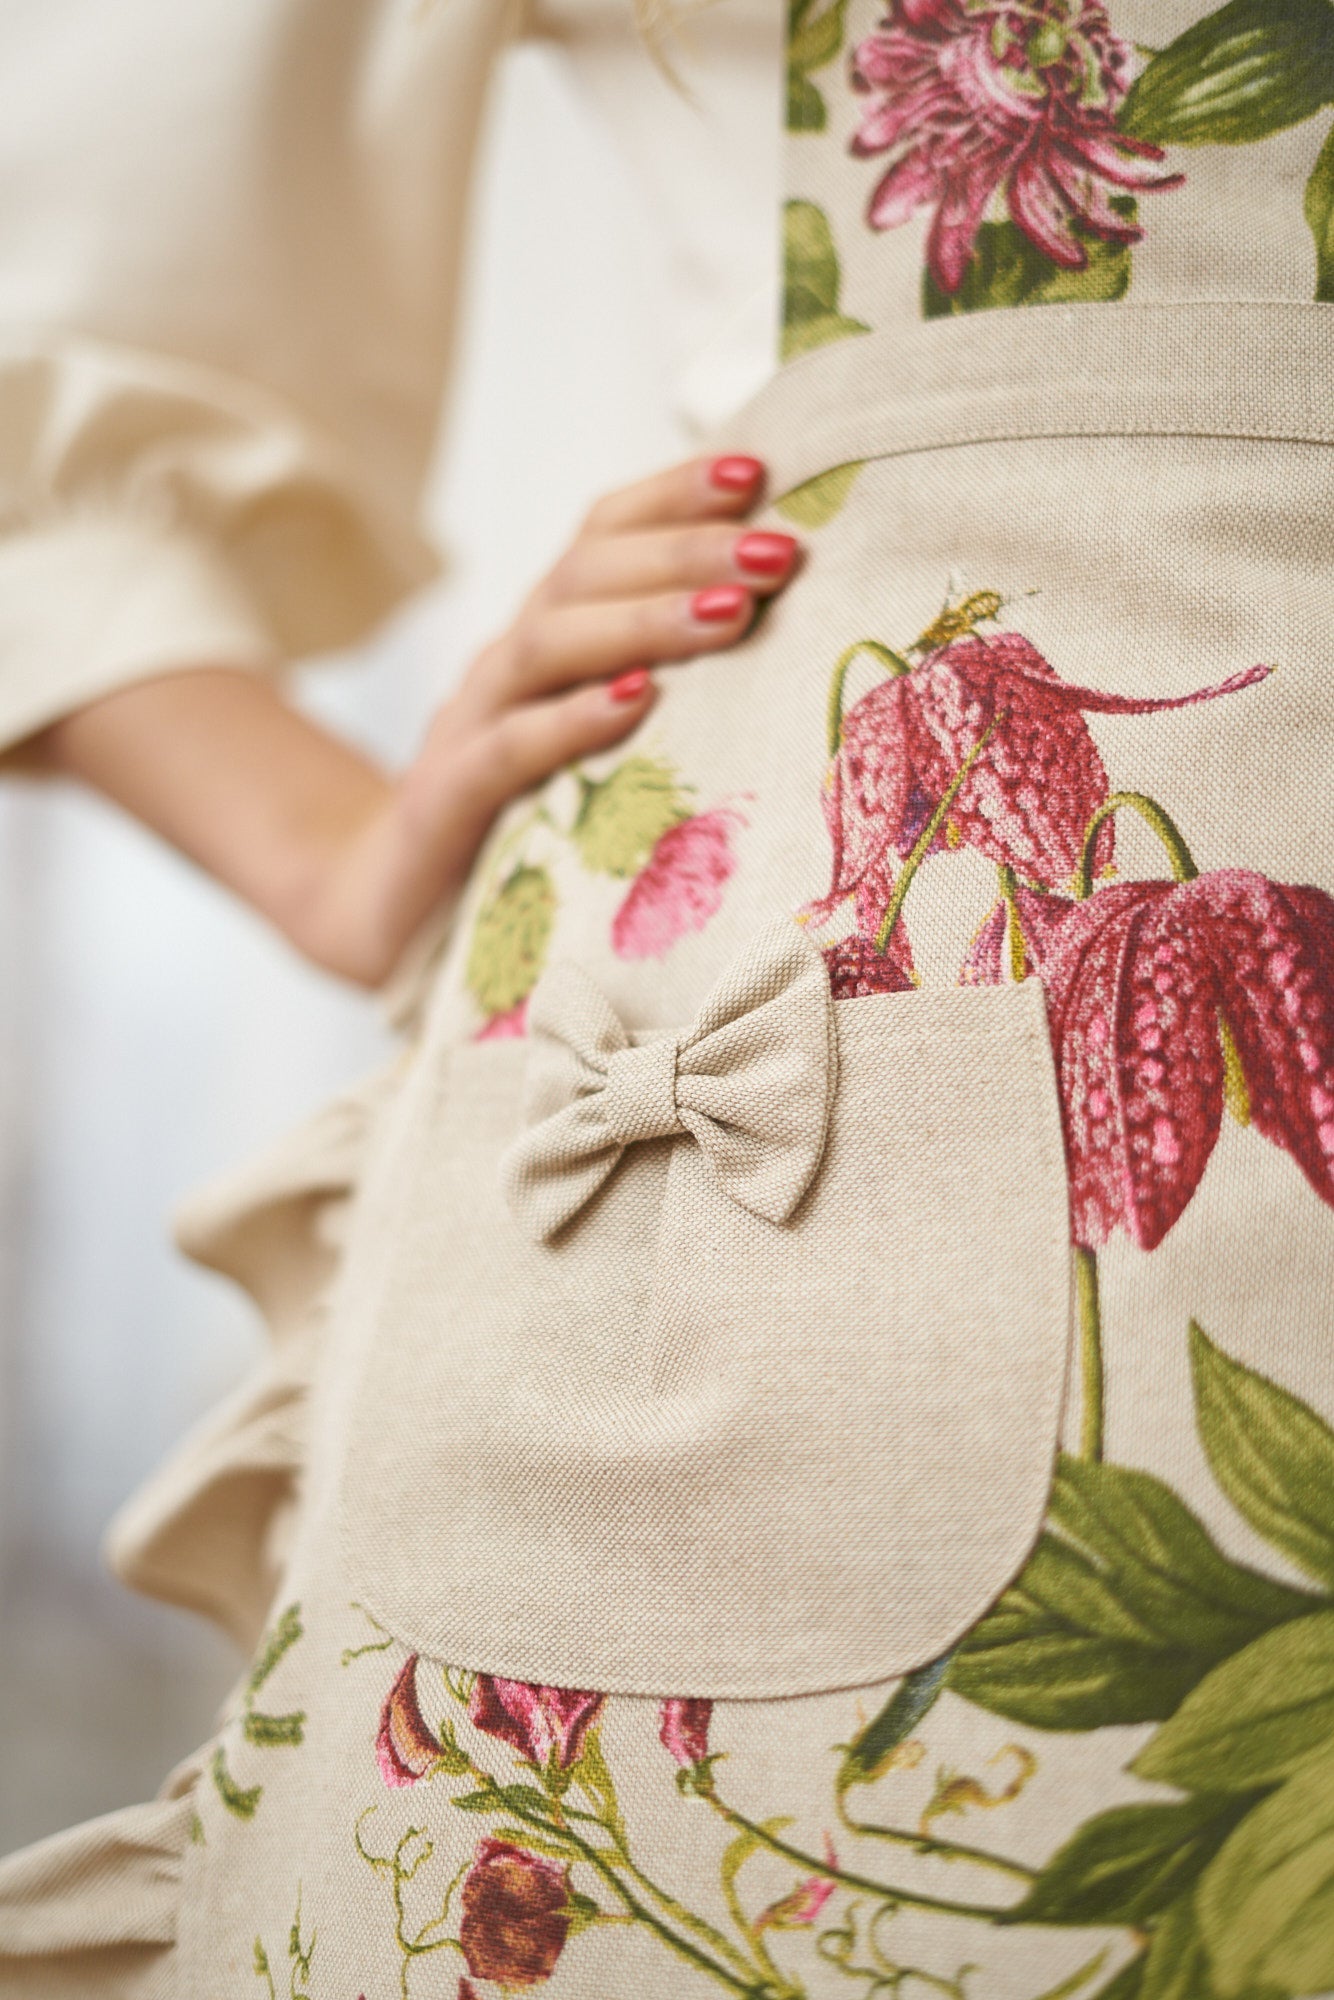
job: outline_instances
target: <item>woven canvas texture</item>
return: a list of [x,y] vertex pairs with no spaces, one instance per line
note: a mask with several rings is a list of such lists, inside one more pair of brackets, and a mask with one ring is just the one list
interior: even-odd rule
[[[203,2000],[480,2000],[537,1989],[557,2000],[833,2000],[1311,2000],[1334,1989],[1334,898],[1331,511],[1327,2],[793,0],[786,367],[725,436],[773,465],[770,525],[801,524],[806,568],[728,663],[673,668],[640,738],[514,806],[494,832],[446,942],[418,971],[403,1062],[186,1219],[191,1250],[254,1289],[276,1330],[268,1371],[136,1504],[116,1543],[125,1575],[249,1631],[255,1660],[170,1821],[171,1866],[152,1865],[151,1990]],[[66,1886],[83,1850],[56,1846],[18,1884],[69,1998],[109,1990],[103,1931],[80,1954]],[[37,1991],[32,1964],[0,1958],[0,1994]]]
[[532,1037],[424,1050],[404,1093],[404,1126],[369,1183],[345,1286],[326,1428],[346,1436],[334,1493],[350,1595],[425,1653],[539,1682],[649,1695],[665,1685],[707,1697],[797,1694],[884,1678],[938,1658],[1009,1581],[1038,1533],[1053,1460],[1066,1367],[1069,1291],[1065,1177],[1046,1017],[1036,982],[832,1001],[825,959],[790,917],[779,918],[728,972],[693,1031],[599,1054],[618,1025],[587,980],[558,963],[535,992]]

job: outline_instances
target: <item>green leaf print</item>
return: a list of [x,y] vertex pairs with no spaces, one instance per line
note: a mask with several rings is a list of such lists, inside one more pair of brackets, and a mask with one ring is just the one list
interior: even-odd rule
[[1262,1375],[1227,1357],[1193,1321],[1190,1328],[1191,1358],[1200,1434],[1215,1479],[1239,1512],[1270,1543],[1318,1581],[1334,1587],[1334,1432],[1309,1406]]
[[1304,120],[1334,98],[1334,9],[1329,0],[1233,0],[1188,28],[1150,61],[1125,99],[1116,122],[1128,135],[1162,145],[1231,144],[1255,141]]
[[1115,1808],[1087,1822],[1050,1860],[1023,1901],[1005,1914],[1004,1922],[1075,1926],[1124,1925],[1142,1928],[1187,1892],[1249,1808],[1249,1801],[1206,1795],[1166,1804],[1137,1804]]
[[541,973],[554,921],[557,897],[546,869],[522,864],[513,871],[492,900],[483,907],[476,920],[465,975],[468,988],[486,1015],[506,1014],[526,998]]
[[[1091,1996],[1089,2000],[1223,2000],[1211,1977],[1208,1959],[1191,1901],[1185,1898],[1167,1912],[1155,1927],[1146,1951],[1125,1967],[1110,1984]],[[1292,1996],[1268,1984],[1248,1987],[1234,2000],[1292,2000]]]
[[1091,2000],[1140,2000],[1143,1990],[1145,1961],[1142,1955],[1122,1968],[1110,1983],[1091,1996]]
[[826,525],[843,507],[865,462],[851,461],[830,469],[792,489],[775,503],[776,512],[796,525],[809,529]]
[[263,1636],[245,1688],[245,1701],[250,1704],[290,1649],[304,1636],[299,1604],[293,1603],[286,1607]]
[[581,779],[583,796],[571,833],[582,863],[588,870],[621,878],[633,877],[645,866],[660,835],[689,816],[691,807],[669,765],[645,756],[627,757],[600,781]]
[[1279,1782],[1308,1757],[1313,1749],[1334,1737],[1334,1610],[1322,1610],[1264,1635],[1216,1668],[1190,1694],[1131,1765],[1138,1776],[1184,1787],[1247,1792]]
[[1321,149],[1305,190],[1304,213],[1314,239],[1316,254],[1316,275],[1315,300],[1325,302],[1334,301],[1334,129],[1332,129]]
[[782,355],[785,361],[829,342],[871,331],[864,322],[846,317],[839,311],[840,269],[827,217],[817,205],[795,199],[784,204],[784,297]]
[[263,1796],[262,1786],[243,1788],[238,1785],[229,1771],[223,1746],[219,1746],[214,1753],[210,1768],[215,1788],[224,1806],[233,1816],[246,1821],[253,1819]]
[[[241,1741],[256,1749],[298,1748],[305,1740],[305,1711],[271,1714],[255,1708],[256,1696],[304,1634],[299,1603],[286,1606],[262,1637],[249,1675],[243,1687],[237,1725]],[[214,1786],[224,1806],[233,1816],[243,1820],[253,1820],[263,1797],[263,1786],[241,1787],[230,1771],[224,1746],[220,1743],[210,1764]]]
[[1328,1745],[1242,1821],[1203,1876],[1194,1905],[1220,2000],[1255,2000],[1258,1993],[1313,1995],[1334,1985],[1334,1745]]
[[845,1749],[836,1786],[841,1793],[854,1785],[872,1783],[892,1767],[899,1747],[925,1719],[945,1686],[953,1655],[948,1654],[907,1675],[883,1708]]
[[255,1747],[298,1747],[304,1742],[305,1713],[300,1711],[283,1714],[270,1714],[256,1710],[248,1710],[242,1718],[242,1733],[246,1741]]
[[787,78],[787,102],[786,121],[789,130],[796,132],[815,132],[823,130],[827,121],[827,110],[821,93],[805,74],[789,66]]
[[1207,1960],[1190,1899],[1185,1898],[1169,1911],[1155,1928],[1143,1965],[1143,1976],[1137,1991],[1139,2000],[1217,2000],[1209,1976]]
[[[1115,301],[1125,296],[1132,274],[1131,247],[1109,243],[1088,233],[1082,238],[1088,260],[1084,269],[1072,270],[1057,265],[1012,221],[982,223],[978,231],[975,249],[958,290],[952,296],[941,289],[927,266],[922,278],[922,312],[926,319],[1022,305]],[[1130,221],[1137,210],[1132,196],[1113,197],[1113,205]]]
[[1120,1466],[1062,1458],[1054,1484],[1048,1527],[1021,1576],[961,1645],[949,1670],[949,1688],[980,1706],[1040,1728],[1073,1730],[1165,1719],[1214,1666],[1274,1626],[1311,1610],[1313,1598],[1229,1561],[1171,1489],[1150,1475]]
[[810,72],[831,63],[842,49],[846,0],[835,0],[821,8],[821,0],[790,0],[788,15],[787,125],[790,130],[800,132],[824,131],[828,119],[824,98],[810,80]]

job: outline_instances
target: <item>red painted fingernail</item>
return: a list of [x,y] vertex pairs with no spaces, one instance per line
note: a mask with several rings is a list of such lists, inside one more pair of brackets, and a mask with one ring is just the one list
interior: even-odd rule
[[730,455],[717,458],[711,465],[709,475],[712,484],[725,491],[735,493],[748,491],[755,486],[762,476],[764,468],[761,462],[749,456]]
[[756,575],[771,577],[782,575],[792,564],[798,545],[795,539],[782,533],[752,532],[740,537],[735,546],[734,555],[737,566]]
[[690,600],[691,615],[698,623],[732,622],[744,613],[750,601],[750,594],[743,586],[723,585],[700,590]]
[[611,701],[618,703],[629,703],[637,700],[642,696],[650,682],[650,674],[646,668],[637,668],[626,671],[612,680],[607,686],[607,693]]

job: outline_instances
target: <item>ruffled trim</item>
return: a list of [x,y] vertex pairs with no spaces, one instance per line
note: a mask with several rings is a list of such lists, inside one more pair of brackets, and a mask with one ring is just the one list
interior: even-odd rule
[[192,1431],[121,1510],[109,1528],[106,1549],[111,1568],[130,1588],[212,1618],[248,1652],[257,1642],[286,1563],[306,1455],[309,1395],[322,1344],[330,1288],[341,1257],[348,1217],[377,1113],[393,1092],[402,1058],[333,1102],[239,1173],[200,1192],[177,1216],[175,1240],[191,1259],[232,1279],[250,1293],[267,1321],[272,1348],[229,1399]]
[[173,1968],[186,1853],[197,1828],[194,1801],[201,1763],[196,1757],[173,1774],[160,1799],[121,1810],[64,1832],[0,1860],[0,2000],[171,2000],[175,1987]]

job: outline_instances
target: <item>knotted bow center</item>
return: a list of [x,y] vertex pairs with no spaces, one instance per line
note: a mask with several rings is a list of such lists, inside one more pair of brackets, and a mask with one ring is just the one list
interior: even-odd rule
[[642,1044],[629,1046],[613,1054],[608,1065],[602,1101],[603,1116],[610,1135],[621,1146],[677,1134],[684,1129],[676,1099],[677,1041],[673,1036],[660,1036]]
[[723,1190],[746,1210],[774,1224],[788,1221],[818,1169],[837,1080],[836,1044],[829,982],[822,955],[786,916],[764,927],[707,998],[694,1023],[682,1032],[635,1042],[599,987],[575,964],[558,961],[547,969],[528,1004],[529,1046],[524,1094],[525,1127],[506,1152],[501,1174],[515,1218],[533,1239],[545,1242],[575,1216],[614,1171],[627,1149],[640,1142],[688,1133]]

